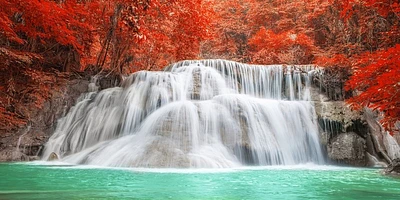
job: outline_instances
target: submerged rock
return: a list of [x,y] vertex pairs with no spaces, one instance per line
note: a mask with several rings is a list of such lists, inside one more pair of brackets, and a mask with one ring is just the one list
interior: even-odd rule
[[331,143],[328,146],[328,155],[331,159],[340,163],[348,164],[356,166],[366,166],[367,162],[366,157],[366,140],[360,136],[353,132],[345,133],[340,134],[333,138]]

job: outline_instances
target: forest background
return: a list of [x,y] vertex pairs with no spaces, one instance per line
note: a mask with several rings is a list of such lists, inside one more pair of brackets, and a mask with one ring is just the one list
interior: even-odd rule
[[104,72],[122,75],[132,73],[139,70],[160,70],[167,65],[180,60],[216,58],[256,64],[315,64],[325,68],[325,75],[330,77],[324,83],[326,88],[339,86],[345,89],[342,97],[355,109],[369,107],[380,111],[383,116],[381,124],[392,133],[399,130],[400,108],[400,4],[394,0],[229,0],[41,0],[0,0],[0,129],[4,131],[12,131],[29,123],[30,117],[27,111],[28,107],[42,108],[44,102],[51,98],[51,90],[57,90],[68,79],[79,74],[93,72]]

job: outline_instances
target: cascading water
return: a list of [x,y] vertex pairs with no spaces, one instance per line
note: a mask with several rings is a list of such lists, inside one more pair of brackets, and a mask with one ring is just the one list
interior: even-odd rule
[[119,167],[196,167],[200,168],[233,167],[244,165],[285,165],[312,162],[321,164],[324,160],[319,142],[317,122],[313,106],[310,101],[310,76],[308,72],[314,68],[310,66],[257,66],[222,60],[203,60],[199,61],[183,61],[170,66],[163,72],[153,72],[141,71],[133,74],[124,80],[121,87],[112,88],[97,92],[85,94],[63,119],[59,121],[56,131],[45,147],[43,158],[47,159],[52,152],[58,154],[62,161],[77,164],[86,164]]

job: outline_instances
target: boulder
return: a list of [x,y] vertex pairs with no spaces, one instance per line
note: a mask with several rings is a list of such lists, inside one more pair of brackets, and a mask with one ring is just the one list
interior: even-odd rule
[[328,145],[327,150],[328,148],[328,156],[330,159],[339,163],[347,164],[355,166],[366,166],[367,162],[366,156],[365,151],[366,153],[366,140],[360,136],[353,132],[349,132],[347,133],[342,133],[333,138]]
[[58,155],[54,152],[52,152],[48,158],[47,160],[50,161],[58,160],[59,159]]

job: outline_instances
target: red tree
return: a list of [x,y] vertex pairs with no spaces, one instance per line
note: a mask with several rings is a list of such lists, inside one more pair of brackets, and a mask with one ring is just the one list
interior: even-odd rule
[[141,69],[153,70],[162,68],[168,64],[179,60],[190,59],[195,59],[199,58],[201,41],[211,38],[209,28],[213,12],[211,9],[211,2],[200,0],[193,1],[187,0],[177,0],[152,9],[151,12],[155,13],[154,16],[147,16],[143,27],[145,39],[133,48],[134,65],[137,66],[136,70]]
[[52,68],[64,70],[68,70],[71,68],[79,69],[79,55],[84,53],[86,47],[90,45],[90,32],[92,28],[89,23],[85,22],[84,17],[88,14],[85,5],[77,1],[67,1],[33,0],[29,1],[19,0],[0,0],[0,50],[0,57],[2,61],[0,65],[0,127],[5,129],[23,124],[30,118],[28,112],[35,107],[41,107],[43,102],[50,96],[50,91],[54,89],[62,81],[55,81],[59,73],[52,72]]
[[251,33],[248,19],[246,17],[249,13],[248,11],[250,6],[253,2],[253,0],[220,0],[211,5],[215,14],[211,17],[212,21],[210,25],[210,31],[214,37],[206,41],[203,41],[201,55],[205,58],[215,58],[228,59],[243,62],[249,62],[248,53],[248,47],[247,43]]
[[348,54],[351,61],[351,66],[353,73],[346,85],[346,89],[355,93],[348,101],[355,109],[365,106],[381,111],[384,115],[382,122],[383,126],[392,133],[399,130],[395,125],[400,119],[400,86],[399,82],[400,78],[400,56],[399,52],[400,48],[400,33],[399,29],[400,21],[400,7],[398,2],[383,0],[371,0],[361,1],[350,0],[346,1],[334,1],[335,5],[339,8],[341,17],[346,24],[348,30],[357,30],[357,41],[351,40],[347,43],[342,43],[343,46],[355,46],[358,50]]
[[279,63],[290,64],[308,64],[312,59],[314,50],[316,52],[316,48],[312,39],[306,35],[302,33],[297,34],[291,31],[283,32],[276,34],[272,30],[267,30],[263,27],[249,40],[249,44],[254,53],[253,54],[253,62],[267,64]]
[[302,64],[311,63],[318,52],[318,48],[315,44],[315,32],[313,28],[313,19],[321,15],[325,10],[327,6],[326,2],[318,0],[299,1],[301,0],[289,1],[280,0],[276,1],[254,1],[251,5],[248,20],[251,25],[252,36],[249,42],[250,48],[250,54],[252,58],[252,62],[268,64],[276,63],[297,64]]

